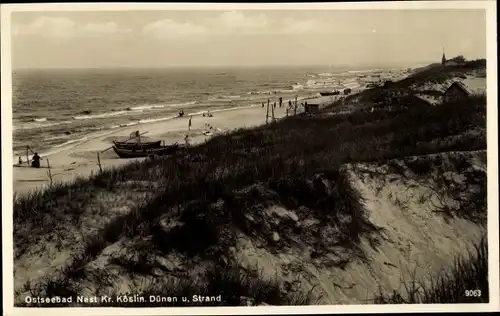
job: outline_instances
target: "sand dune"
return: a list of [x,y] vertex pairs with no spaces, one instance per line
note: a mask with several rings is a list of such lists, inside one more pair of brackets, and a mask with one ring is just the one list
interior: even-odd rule
[[[450,259],[463,254],[481,239],[486,230],[478,213],[475,220],[466,220],[461,213],[463,204],[474,198],[475,188],[474,180],[478,172],[482,174],[486,173],[486,150],[470,152],[455,152],[395,159],[382,163],[367,163],[345,164],[340,171],[349,188],[344,199],[360,197],[367,212],[367,222],[377,229],[361,238],[359,248],[336,240],[341,223],[330,222],[324,223],[306,208],[290,210],[278,205],[256,207],[246,213],[246,221],[260,228],[252,238],[242,232],[231,254],[242,267],[249,269],[258,265],[264,279],[278,278],[288,296],[311,291],[318,299],[318,304],[369,304],[381,286],[387,293],[400,288],[405,281],[427,282],[429,275],[435,275],[450,265]],[[143,249],[142,244],[150,241],[148,236],[133,236],[110,244],[83,268],[88,276],[84,285],[90,296],[99,291],[122,293],[143,291],[156,278],[169,278],[173,283],[185,278],[195,279],[206,264],[173,252],[156,254]],[[22,287],[27,280],[35,282],[42,277],[57,278],[60,269],[71,256],[71,251],[81,245],[83,238],[75,240],[77,235],[70,235],[62,247],[49,246],[44,250],[34,247],[22,257],[34,257],[37,251],[51,251],[54,256],[43,255],[35,262],[18,260],[15,276],[18,293],[22,292]],[[141,185],[128,186],[121,194],[96,196],[92,204],[115,205],[111,209],[99,214],[94,213],[82,218],[81,225],[89,235],[98,230],[100,225],[113,216],[126,213],[134,202],[150,192],[154,184],[142,184],[144,191],[139,190]],[[115,261],[142,262],[142,257],[157,268],[152,275],[130,274]],[[181,229],[182,222],[176,220],[176,215],[167,213],[158,220],[165,233]],[[256,186],[241,191],[241,196],[254,191],[265,196],[267,188]],[[333,190],[337,185],[318,175],[324,189]],[[101,284],[101,280],[89,276],[99,276],[106,270],[106,278],[114,280],[111,285]],[[447,206],[457,213],[447,217],[438,211]],[[449,187],[439,185],[444,178],[448,181]],[[274,246],[266,245],[266,239],[271,239]],[[322,252],[320,245],[326,246],[327,253]],[[320,236],[321,241],[315,241]]]

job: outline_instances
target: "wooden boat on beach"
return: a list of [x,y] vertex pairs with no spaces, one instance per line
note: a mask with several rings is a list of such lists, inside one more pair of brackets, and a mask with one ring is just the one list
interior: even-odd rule
[[340,93],[340,91],[336,90],[334,91],[320,92],[320,95],[323,96],[328,96],[339,95]]
[[145,149],[147,150],[161,147],[161,141],[141,142],[123,142],[113,141],[113,143],[117,148],[124,149],[132,150],[135,148],[136,150],[140,150]]
[[139,149],[135,149],[119,148],[115,146],[112,147],[116,154],[121,158],[136,158],[152,156],[152,155],[161,156],[172,154],[185,147],[185,145],[176,144],[165,146],[161,146],[157,148],[145,149],[143,148]]

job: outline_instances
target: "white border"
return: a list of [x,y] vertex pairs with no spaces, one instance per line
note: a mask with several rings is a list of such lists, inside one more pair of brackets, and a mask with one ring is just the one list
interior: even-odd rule
[[[498,225],[499,221],[498,206],[498,167],[497,84],[496,5],[496,1],[430,1],[345,3],[247,4],[171,3],[167,4],[147,3],[103,3],[15,4],[1,5],[1,104],[2,122],[1,126],[2,144],[2,170],[3,264],[3,298],[5,315],[49,315],[53,313],[63,312],[78,315],[157,315],[173,314],[180,315],[194,315],[267,314],[384,313],[417,312],[462,312],[499,311],[499,254],[498,250],[499,240]],[[12,86],[10,54],[11,41],[10,34],[10,14],[15,11],[86,11],[171,10],[285,10],[319,9],[356,10],[473,9],[486,9],[487,26],[487,111],[488,211],[488,230],[490,289],[490,304],[440,304],[418,305],[346,305],[300,306],[220,307],[153,308],[13,308],[13,287],[12,198],[13,194],[12,171]]]

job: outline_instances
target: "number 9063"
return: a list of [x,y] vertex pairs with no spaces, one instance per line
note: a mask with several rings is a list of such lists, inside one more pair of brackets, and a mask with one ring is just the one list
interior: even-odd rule
[[481,297],[481,290],[465,290],[465,296],[470,297]]

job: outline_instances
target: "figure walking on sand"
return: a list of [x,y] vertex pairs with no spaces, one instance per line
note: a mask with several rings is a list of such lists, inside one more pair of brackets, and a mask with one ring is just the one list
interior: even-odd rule
[[32,162],[31,166],[35,168],[40,168],[40,163],[41,157],[37,154],[39,153],[35,153],[33,157],[32,158]]

